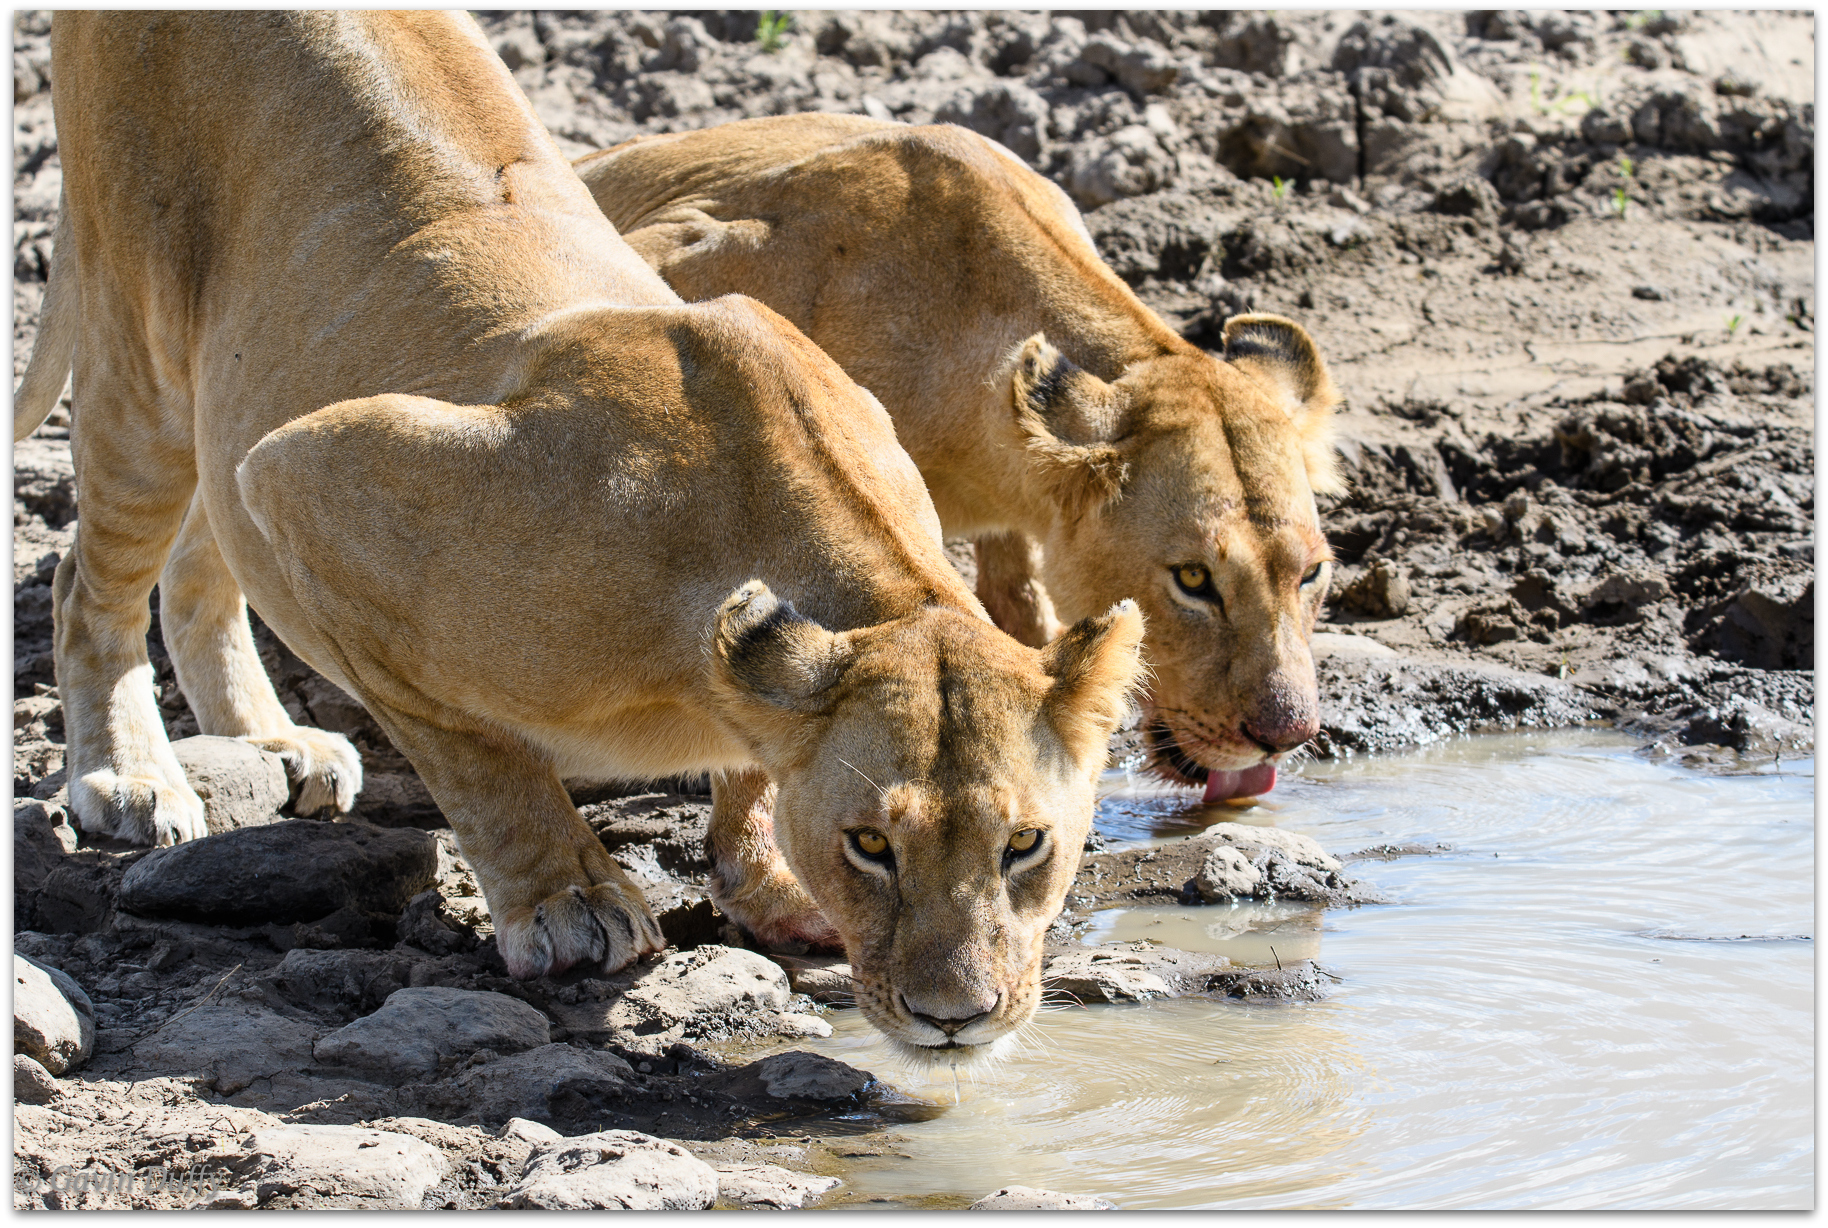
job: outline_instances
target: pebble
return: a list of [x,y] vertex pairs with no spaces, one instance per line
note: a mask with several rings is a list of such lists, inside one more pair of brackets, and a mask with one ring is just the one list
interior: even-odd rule
[[697,1210],[712,1207],[719,1194],[719,1173],[675,1143],[637,1132],[616,1130],[563,1139],[533,1152],[520,1179],[496,1205],[503,1209],[598,1210]]
[[277,755],[266,752],[236,738],[200,735],[171,742],[172,750],[191,785],[203,802],[208,830],[212,834],[277,822],[290,794],[284,763]]
[[351,1070],[387,1083],[396,1084],[437,1073],[442,1059],[488,1049],[498,1053],[516,1053],[550,1043],[550,1026],[544,1014],[521,1000],[499,993],[442,987],[403,988],[390,995],[380,1009],[318,1040],[313,1051],[318,1062]]
[[15,1050],[26,1054],[53,1075],[61,1075],[83,1064],[93,1053],[95,1042],[94,1006],[75,980],[60,970],[41,965],[16,953],[14,959]]
[[264,826],[239,829],[152,851],[134,864],[122,879],[118,906],[141,916],[225,925],[285,924],[315,920],[346,907],[397,916],[414,895],[433,884],[437,867],[436,840],[416,829],[385,829],[362,823],[297,819]]
[[1237,847],[1227,844],[1214,849],[1207,855],[1195,880],[1196,886],[1204,900],[1209,903],[1253,895],[1261,882],[1262,874],[1246,855]]

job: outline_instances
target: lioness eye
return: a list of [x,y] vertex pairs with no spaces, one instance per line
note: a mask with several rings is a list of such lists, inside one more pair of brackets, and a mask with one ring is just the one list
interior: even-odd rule
[[1008,848],[1011,852],[1019,854],[1029,852],[1036,846],[1041,834],[1038,829],[1027,829],[1018,832],[1009,840]]
[[1198,565],[1181,565],[1176,572],[1177,583],[1190,595],[1198,595],[1207,585],[1209,578],[1206,568]]
[[1319,577],[1324,563],[1322,562],[1316,562],[1303,577],[1301,581],[1302,586],[1306,586],[1313,583]]
[[876,831],[866,829],[850,833],[853,842],[858,851],[867,857],[880,858],[888,851],[888,842],[885,836]]

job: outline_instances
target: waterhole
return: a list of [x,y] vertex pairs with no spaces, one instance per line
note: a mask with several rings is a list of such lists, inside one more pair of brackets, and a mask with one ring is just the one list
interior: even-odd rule
[[1444,849],[1348,865],[1394,903],[1319,914],[1279,905],[1106,912],[1088,941],[1146,938],[1255,963],[1313,957],[1339,979],[1328,1001],[1293,1006],[1192,1000],[1046,1009],[998,1067],[970,1072],[908,1070],[853,1010],[832,1012],[833,1037],[803,1045],[858,1066],[936,1110],[887,1127],[883,1154],[846,1160],[844,1203],[968,1201],[1010,1183],[1104,1197],[1125,1208],[1437,1207],[1450,1208],[1789,1208],[1813,1206],[1813,761],[1787,762],[1748,775],[1707,774],[1644,758],[1615,735],[1589,732],[1469,739],[1405,756],[1311,765],[1242,815],[1110,777],[1098,827],[1115,846],[1187,833],[1219,819],[1265,822],[1313,836],[1334,854],[1395,844]]

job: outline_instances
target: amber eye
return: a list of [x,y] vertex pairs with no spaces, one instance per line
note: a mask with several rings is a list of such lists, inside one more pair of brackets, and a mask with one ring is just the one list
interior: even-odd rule
[[1009,851],[1019,854],[1031,851],[1036,845],[1040,838],[1040,831],[1036,829],[1028,829],[1017,832],[1010,840],[1008,846]]
[[1318,579],[1325,561],[1315,563],[1303,577],[1300,583],[1304,587],[1311,584]]
[[1179,585],[1190,595],[1196,594],[1206,587],[1210,576],[1207,569],[1198,565],[1181,565],[1176,572],[1176,578]]
[[853,842],[858,850],[867,857],[881,858],[888,850],[888,842],[885,836],[877,831],[865,829],[851,833]]

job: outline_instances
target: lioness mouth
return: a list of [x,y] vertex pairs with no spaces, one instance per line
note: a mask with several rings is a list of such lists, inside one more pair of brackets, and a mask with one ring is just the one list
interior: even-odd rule
[[1274,762],[1268,761],[1239,770],[1219,770],[1209,769],[1193,760],[1179,744],[1165,722],[1159,721],[1148,728],[1147,741],[1159,768],[1164,766],[1187,783],[1205,786],[1202,799],[1206,803],[1240,797],[1251,797],[1270,792],[1276,784],[1277,770]]

